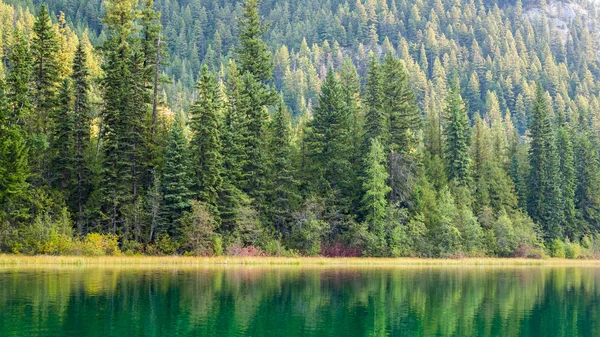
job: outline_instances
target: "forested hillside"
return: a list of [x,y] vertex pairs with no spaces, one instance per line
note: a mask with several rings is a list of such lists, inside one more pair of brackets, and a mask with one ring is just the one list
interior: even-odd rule
[[13,0],[0,6],[0,249],[5,252],[96,255],[109,253],[270,255],[387,256],[595,256],[600,253],[600,111],[599,12],[587,1],[533,1],[371,0],[199,1],[142,0],[74,1],[50,0],[44,4]]

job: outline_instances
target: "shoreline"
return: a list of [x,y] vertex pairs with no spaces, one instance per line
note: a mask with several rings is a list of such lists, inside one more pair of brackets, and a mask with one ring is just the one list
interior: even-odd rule
[[547,258],[543,259],[509,258],[478,258],[444,259],[404,258],[341,258],[307,257],[290,258],[280,257],[232,257],[228,256],[212,257],[154,256],[116,256],[94,257],[72,256],[36,256],[0,255],[0,268],[29,267],[48,267],[71,266],[94,267],[187,267],[220,267],[233,266],[242,267],[247,266],[280,267],[331,267],[335,268],[368,267],[400,268],[405,267],[542,267],[600,267],[600,260],[578,260]]

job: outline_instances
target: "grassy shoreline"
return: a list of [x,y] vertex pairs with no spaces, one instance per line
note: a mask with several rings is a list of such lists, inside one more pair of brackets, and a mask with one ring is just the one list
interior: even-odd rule
[[0,267],[49,266],[75,266],[98,267],[184,267],[223,266],[317,266],[340,267],[411,267],[428,266],[432,267],[485,266],[500,266],[504,267],[523,266],[600,267],[600,260],[537,259],[509,258],[481,258],[447,259],[393,258],[340,258],[306,257],[291,258],[275,257],[191,257],[169,256],[163,257],[141,256],[120,256],[98,257],[66,256],[36,256],[0,255]]

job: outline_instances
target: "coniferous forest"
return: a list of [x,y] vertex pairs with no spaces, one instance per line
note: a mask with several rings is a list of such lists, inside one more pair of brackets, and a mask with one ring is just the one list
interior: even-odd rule
[[0,252],[28,254],[277,255],[460,257],[464,256],[533,257],[600,257],[600,12],[594,2],[546,0],[351,0],[209,0],[60,0],[34,1],[6,0],[0,7]]

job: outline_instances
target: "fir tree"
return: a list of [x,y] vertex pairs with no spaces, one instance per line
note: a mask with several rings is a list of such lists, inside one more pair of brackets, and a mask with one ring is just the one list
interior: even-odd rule
[[447,163],[448,180],[455,180],[460,185],[468,185],[470,174],[470,159],[469,155],[470,139],[470,128],[466,110],[460,93],[458,84],[453,84],[446,100],[447,107],[445,112],[448,123],[445,132],[446,140],[445,155]]
[[382,146],[377,138],[372,138],[371,143],[370,150],[365,159],[366,170],[363,185],[364,194],[362,198],[362,211],[365,216],[365,222],[369,225],[369,230],[375,237],[380,247],[385,244],[385,223],[387,214],[388,196],[391,190],[387,183],[389,176],[386,166],[386,161],[387,157]]
[[163,193],[163,211],[161,215],[162,224],[159,228],[159,233],[167,234],[171,237],[176,237],[178,234],[178,228],[179,220],[185,211],[189,210],[191,203],[192,193],[190,192],[191,182],[189,175],[190,170],[189,159],[189,155],[181,119],[179,116],[173,122],[168,136],[165,157],[165,167],[161,181],[163,185],[162,189]]
[[[348,150],[349,118],[343,102],[340,84],[331,70],[325,80],[319,100],[319,104],[315,109],[313,119],[308,122],[304,140],[311,163],[311,168],[314,186],[318,192],[325,194],[343,194],[347,189],[351,177],[348,171],[350,167]],[[337,200],[347,206],[349,200]]]
[[550,108],[546,98],[546,94],[539,84],[536,90],[536,95],[532,110],[530,130],[531,134],[531,146],[529,151],[530,167],[529,186],[528,209],[529,215],[543,227],[546,239],[550,241],[562,237],[562,230],[561,226],[562,218],[561,195],[559,173],[559,159],[556,152],[554,131],[549,116]]
[[257,82],[262,82],[269,81],[272,79],[274,66],[268,46],[262,39],[262,35],[266,32],[268,26],[262,25],[259,13],[260,0],[244,0],[243,16],[239,22],[239,34],[240,45],[237,51],[237,55],[241,73],[249,72]]
[[383,142],[384,149],[396,152],[409,153],[409,146],[415,146],[413,134],[418,131],[421,125],[421,119],[420,112],[416,104],[414,92],[409,86],[407,74],[400,60],[389,53],[385,58],[382,68],[383,92],[383,107],[386,114],[386,122],[388,123],[389,145]]
[[365,87],[363,94],[364,98],[365,108],[364,139],[364,153],[368,153],[372,138],[378,138],[381,143],[387,145],[389,137],[388,118],[385,114],[384,105],[383,76],[381,66],[373,54],[369,61],[369,69],[367,75]]
[[66,196],[70,197],[72,190],[72,183],[74,171],[74,139],[73,135],[74,125],[74,120],[72,98],[72,91],[69,79],[65,79],[60,89],[58,97],[58,107],[54,112],[52,117],[54,126],[54,130],[52,140],[52,162],[51,166],[52,170],[52,185],[62,191],[64,191]]
[[77,218],[77,226],[81,233],[83,230],[83,222],[84,206],[91,191],[91,181],[90,177],[91,173],[86,162],[86,156],[90,143],[90,134],[91,106],[89,98],[89,92],[90,88],[89,79],[89,73],[87,67],[87,55],[80,42],[76,51],[73,63],[73,70],[71,76],[73,87],[73,143],[74,147],[73,152],[74,161],[73,159],[74,188],[72,192],[71,198]]
[[286,107],[282,100],[273,115],[269,126],[270,132],[269,152],[271,159],[268,202],[270,207],[268,213],[278,233],[284,234],[289,230],[288,226],[291,214],[298,204],[299,198],[297,191],[297,183],[295,179],[295,170],[292,160],[292,140],[291,119]]
[[202,70],[200,78],[198,82],[198,100],[195,102],[190,111],[191,116],[190,127],[194,133],[191,146],[192,147],[193,165],[195,172],[195,190],[200,201],[206,204],[210,211],[214,214],[218,216],[218,194],[222,185],[222,173],[223,161],[221,151],[222,147],[221,138],[221,115],[222,103],[219,94],[216,80],[213,74],[209,72],[208,67],[205,65]]
[[46,5],[42,4],[33,27],[33,36],[31,45],[31,49],[33,70],[33,99],[36,109],[36,127],[33,128],[34,132],[49,132],[49,122],[54,109],[56,108],[57,90],[60,85],[58,74],[59,65],[58,56],[60,48],[60,43],[53,28]]
[[15,124],[24,125],[26,119],[30,118],[32,108],[30,98],[31,91],[32,69],[31,55],[27,43],[18,30],[14,30],[13,41],[8,59],[9,63],[8,62],[7,91],[6,95],[8,104],[10,110],[8,114],[8,125]]

